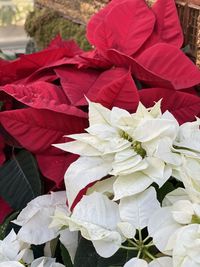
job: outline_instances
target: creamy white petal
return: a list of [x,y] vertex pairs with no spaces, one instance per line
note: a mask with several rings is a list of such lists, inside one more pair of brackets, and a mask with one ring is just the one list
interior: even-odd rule
[[173,252],[173,262],[174,266],[182,266],[186,267],[186,263],[188,264],[187,266],[199,266],[200,262],[200,242],[199,238],[200,232],[200,226],[197,224],[191,224],[180,229],[177,235],[177,237]]
[[181,154],[180,156],[178,153],[174,153],[172,150],[172,141],[169,137],[161,139],[158,143],[157,148],[155,153],[154,156],[160,158],[158,159],[162,159],[165,163],[170,164],[177,166],[180,166],[182,162]]
[[147,168],[143,170],[143,173],[147,175],[148,177],[152,179],[152,182],[154,182],[159,185],[160,188],[166,181],[170,176],[171,173],[168,174],[170,175],[166,177],[165,174],[165,163],[161,160],[157,158],[153,157],[148,157],[145,159],[148,165],[148,167]]
[[89,144],[79,141],[72,141],[74,142],[70,142],[58,144],[54,144],[53,146],[65,151],[70,152],[74,154],[77,154],[83,156],[100,156],[102,153],[100,151],[93,147]]
[[163,201],[162,206],[170,206],[176,202],[176,201],[183,200],[189,200],[189,197],[185,189],[180,187],[176,189],[166,195]]
[[128,124],[125,122],[127,122],[126,120],[130,118],[131,118],[131,116],[129,112],[123,109],[121,109],[117,107],[113,107],[111,111],[110,117],[111,121],[111,125],[115,127],[120,127],[121,124],[122,126]]
[[162,258],[158,258],[154,260],[149,263],[149,267],[173,267],[173,262],[171,257],[160,257]]
[[175,221],[181,224],[190,224],[192,220],[192,216],[194,215],[194,211],[192,203],[188,200],[180,200],[176,202],[175,202],[172,207],[172,215]]
[[122,198],[125,197],[134,195],[143,191],[151,185],[153,181],[146,175],[144,173],[140,172],[135,172],[135,173],[127,175],[122,175],[118,177],[113,186],[114,190],[114,200],[117,200]]
[[169,207],[165,207],[158,210],[153,214],[148,223],[148,229],[149,235],[153,237],[153,241],[157,248],[162,252],[170,255],[173,248],[174,242],[174,238],[176,234],[176,231],[180,228],[180,224],[179,224],[175,221],[174,220],[171,213],[171,209]]
[[193,122],[187,122],[181,125],[179,129],[179,133],[174,143],[175,145],[181,148],[185,148],[199,152],[200,152],[200,130],[199,128],[200,124],[200,120],[198,119],[197,121]]
[[51,194],[47,195],[40,196],[36,198],[30,202],[28,204],[22,211],[14,222],[16,224],[22,226],[18,233],[18,237],[25,242],[37,245],[42,244],[53,239],[58,236],[58,228],[49,228],[49,224],[50,224],[56,208],[63,207],[67,209],[66,204],[66,194],[64,190],[60,192],[52,192]]
[[117,230],[117,226],[120,220],[118,205],[114,202],[108,199],[105,195],[96,192],[88,196],[84,196],[82,200],[75,207],[71,217],[68,221],[70,231],[75,231],[80,230],[83,237],[87,239],[92,241],[97,251],[101,256],[105,257],[109,257],[113,255],[119,248],[122,242],[122,238],[120,234]]
[[96,124],[109,124],[110,122],[110,110],[106,108],[100,104],[89,101],[88,100],[89,108],[89,120],[90,126]]
[[170,137],[171,139],[175,139],[176,135],[177,135],[178,129],[177,121],[173,120],[168,120],[164,119],[160,118],[162,119],[152,119],[146,120],[140,123],[140,124],[136,129],[133,134],[135,139],[138,141],[143,142],[147,142],[151,140],[159,137],[160,138],[166,136]]
[[144,169],[148,166],[147,165],[145,161],[144,163],[141,156],[136,154],[136,155],[133,156],[128,158],[123,161],[115,161],[112,163],[112,167],[113,169],[111,173],[111,174],[116,175],[125,175],[129,173],[133,173],[134,171],[132,170],[135,170],[135,172],[142,169]]
[[114,137],[119,136],[118,130],[110,125],[102,124],[97,124],[93,125],[87,128],[86,131],[90,134],[96,136],[101,139],[104,140],[109,140]]
[[112,230],[116,229],[117,225],[117,224],[120,220],[120,218],[118,204],[110,200],[104,195],[101,194],[97,192],[94,192],[94,193],[88,196],[84,196],[80,202],[75,207],[71,217],[73,219],[81,220],[82,221],[92,223],[96,225],[100,226],[106,229]]
[[122,267],[148,267],[148,263],[144,260],[136,258],[134,258],[130,260]]
[[119,208],[120,212],[120,216],[122,220],[123,221],[131,223],[136,229],[142,229],[147,226],[149,219],[156,210],[160,208],[160,205],[157,199],[155,190],[152,186],[143,192],[135,195],[134,196],[126,197],[120,200]]
[[23,267],[25,266],[20,263],[16,261],[3,261],[5,262],[0,262],[0,267]]
[[104,242],[103,238],[102,240],[97,240],[93,241],[93,244],[97,252],[101,257],[108,258],[115,254],[120,247],[122,240],[121,242],[121,238],[119,234],[114,234],[113,237],[111,235],[109,242],[106,240]]
[[72,205],[79,192],[91,183],[99,180],[107,175],[111,170],[111,162],[112,161],[108,160],[107,161],[100,157],[80,157],[80,158],[70,165],[65,174],[65,183],[68,201],[69,203],[69,208]]
[[136,230],[136,229],[131,223],[127,222],[120,222],[119,224],[118,222],[118,227],[125,238],[132,239],[134,236],[135,238]]
[[96,191],[97,192],[105,194],[109,196],[115,195],[114,194],[113,185],[117,178],[114,176],[107,178],[97,182],[92,186],[88,189],[86,194],[89,195],[94,192]]

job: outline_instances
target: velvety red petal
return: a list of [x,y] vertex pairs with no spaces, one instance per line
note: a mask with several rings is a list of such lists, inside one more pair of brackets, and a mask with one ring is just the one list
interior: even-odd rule
[[[89,31],[94,31],[92,38],[90,38],[91,43],[96,46],[99,50],[103,52],[110,48],[116,49],[128,55],[131,55],[137,51],[143,44],[148,38],[151,34],[153,30],[155,21],[155,17],[152,11],[148,7],[144,1],[138,0],[133,1],[131,0],[125,0],[112,7],[103,20],[101,15],[102,22],[96,27],[90,25]],[[88,33],[88,38],[90,35]]]
[[160,78],[170,82],[174,88],[178,90],[187,88],[191,87],[200,83],[200,72],[196,65],[179,49],[169,44],[160,43],[153,46],[146,50],[137,58],[137,62],[145,68],[149,70]]
[[67,115],[47,110],[38,110],[30,108],[16,110],[0,112],[0,121],[2,125],[6,130],[9,133],[25,148],[30,151],[34,153],[42,153],[46,150],[50,148],[53,143],[60,143],[65,142],[66,139],[62,136],[69,134],[79,133],[83,132],[88,125],[88,120],[86,119]]
[[69,153],[60,154],[56,155],[50,152],[46,151],[45,153],[41,154],[37,154],[36,157],[38,164],[40,170],[43,175],[54,182],[56,184],[56,188],[61,188],[63,184],[64,179],[64,175],[67,169],[71,163],[75,161],[78,157],[79,156]]
[[0,89],[8,94],[18,101],[32,108],[50,110],[60,113],[82,117],[87,117],[87,114],[75,107],[71,106],[61,88],[55,85],[46,82],[38,81],[40,82],[35,82],[28,85],[16,84],[10,84],[3,87]]
[[[122,108],[127,110],[131,112],[135,111],[138,105],[139,100],[137,87],[136,86],[134,82],[130,71],[125,69],[119,68],[118,68],[108,71],[107,72],[107,77],[109,77],[113,78],[113,80],[109,82],[105,83],[105,85],[101,87],[97,94],[91,90],[88,95],[89,99],[99,103],[110,109],[115,106],[116,107]],[[121,74],[120,76],[118,75]]]

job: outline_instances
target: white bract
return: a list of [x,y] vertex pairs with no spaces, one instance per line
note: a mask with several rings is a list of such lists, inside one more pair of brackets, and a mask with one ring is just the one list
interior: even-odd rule
[[149,263],[148,263],[144,260],[136,258],[134,258],[128,261],[124,266],[125,267],[173,267],[173,265],[172,258],[168,257],[160,257],[162,258],[158,258],[154,260]]
[[63,244],[68,250],[73,261],[78,242],[78,233],[72,233],[67,229],[61,231],[59,225],[53,227],[49,227],[52,221],[52,218],[55,212],[55,211],[65,213],[63,214],[69,215],[70,213],[66,205],[66,191],[61,191],[59,192],[52,192],[51,194],[40,196],[32,200],[28,204],[21,212],[18,216],[13,222],[21,227],[18,233],[18,237],[25,242],[37,245],[45,243],[55,238],[60,235],[60,240]]
[[7,261],[3,262],[0,262],[0,267],[24,267],[24,265],[16,261]]
[[31,262],[33,259],[33,252],[29,249],[30,245],[20,240],[14,231],[15,230],[11,230],[11,232],[2,240],[0,240],[0,262],[14,261],[18,261],[23,260],[23,262],[27,263],[31,263]]
[[120,218],[119,212],[118,205],[110,200],[105,196],[99,193],[95,192],[88,196],[84,196],[80,202],[75,207],[71,217],[65,218],[71,231],[75,231],[80,230],[83,237],[87,239],[92,241],[95,248],[98,254],[104,257],[109,257],[115,253],[119,248],[122,242],[122,237],[117,228]]
[[150,188],[145,191],[134,196],[125,198],[120,201],[120,205],[110,200],[107,196],[97,192],[94,192],[87,196],[84,196],[81,200],[75,207],[70,217],[56,212],[53,220],[52,225],[66,226],[67,225],[71,231],[75,231],[79,230],[84,238],[91,240],[98,254],[103,257],[110,257],[117,251],[125,240],[134,238],[136,233],[136,229],[141,230],[147,226],[150,217],[153,211],[160,208],[159,202],[156,198],[156,193],[154,188]]
[[200,225],[198,224],[192,224],[182,228],[178,231],[176,240],[173,251],[173,266],[176,267],[187,267],[191,266],[192,267],[196,267],[200,266]]
[[135,114],[130,114],[125,110],[115,107],[110,110],[99,104],[89,102],[89,120],[90,126],[86,129],[86,133],[70,135],[69,137],[75,139],[75,141],[54,145],[57,147],[70,152],[81,155],[79,159],[70,165],[65,175],[65,183],[70,207],[81,190],[90,184],[99,180],[108,175],[112,175],[117,177],[113,187],[115,198],[116,200],[142,192],[154,182],[162,186],[172,173],[172,168],[181,165],[181,156],[172,151],[172,145],[177,135],[179,127],[178,123],[171,113],[167,111],[162,115],[160,108],[160,102],[150,109],[146,108],[140,103]]
[[150,219],[148,224],[148,228],[149,234],[153,237],[153,241],[157,248],[163,253],[171,255],[173,252],[174,246],[177,239],[177,235],[178,231],[188,225],[199,224],[200,222],[200,204],[192,202],[187,193],[186,189],[178,189],[173,191],[167,195],[164,201],[165,206],[163,208],[159,209],[154,213]]
[[180,126],[178,134],[174,142],[174,151],[182,155],[182,165],[176,168],[175,169],[175,175],[179,174],[178,175],[180,180],[182,180],[186,189],[192,200],[196,202],[200,202],[200,175],[199,177],[200,169],[200,120],[198,119],[194,122],[188,122]]

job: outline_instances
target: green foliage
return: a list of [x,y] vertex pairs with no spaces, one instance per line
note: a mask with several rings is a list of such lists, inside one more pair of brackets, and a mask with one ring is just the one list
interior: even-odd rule
[[6,236],[10,229],[12,224],[11,221],[15,219],[17,217],[18,213],[19,212],[14,212],[5,219],[3,224],[0,225],[0,240],[3,240]]
[[98,255],[95,250],[93,246],[92,242],[89,241],[81,237],[79,243],[75,257],[74,263],[74,267],[119,267],[124,265],[130,258],[135,257],[137,256],[137,252],[133,251],[129,251],[121,249],[118,250],[112,257],[108,258],[103,258]]
[[40,177],[36,162],[34,158],[30,152],[23,150],[22,151],[4,164],[0,169],[0,194],[10,205],[14,210],[19,210],[25,207],[27,203],[36,197],[41,194],[41,184]]
[[74,39],[80,46],[85,49],[89,49],[90,46],[85,37],[85,26],[77,24],[60,16],[58,13],[45,8],[41,9],[34,8],[36,9],[33,12],[29,13],[25,25],[25,29],[30,37],[34,38],[36,44],[39,49],[45,48],[56,35],[60,34],[63,39]]
[[73,267],[73,264],[72,264],[70,256],[66,248],[61,244],[60,243],[61,254],[63,262],[66,267]]

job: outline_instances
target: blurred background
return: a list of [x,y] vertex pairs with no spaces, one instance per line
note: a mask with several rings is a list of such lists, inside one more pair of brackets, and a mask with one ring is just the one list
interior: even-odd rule
[[27,35],[24,29],[24,25],[26,18],[29,13],[29,12],[33,11],[33,1],[31,0],[0,0],[0,49],[3,50],[1,49],[8,51],[12,50],[20,53],[25,51],[26,44],[28,39]]

